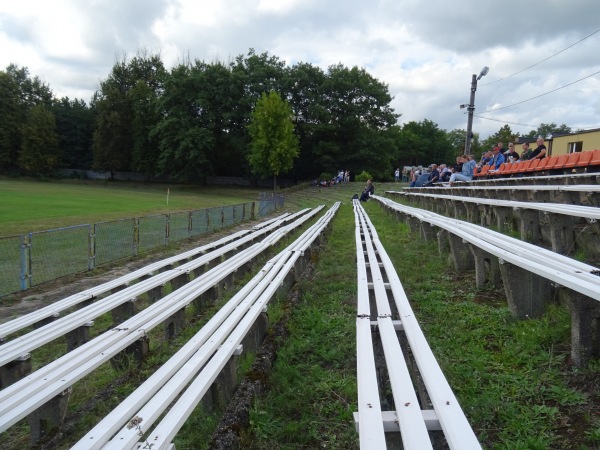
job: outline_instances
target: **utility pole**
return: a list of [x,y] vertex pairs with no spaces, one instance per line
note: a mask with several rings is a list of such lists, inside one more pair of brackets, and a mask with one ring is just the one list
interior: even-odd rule
[[487,66],[484,66],[478,76],[475,74],[472,75],[471,89],[470,100],[468,105],[460,105],[461,109],[467,106],[468,114],[468,118],[466,135],[465,148],[465,154],[470,156],[471,152],[472,130],[473,119],[475,107],[474,103],[475,99],[475,93],[477,89],[477,83],[479,79],[480,79],[488,73],[489,69]]

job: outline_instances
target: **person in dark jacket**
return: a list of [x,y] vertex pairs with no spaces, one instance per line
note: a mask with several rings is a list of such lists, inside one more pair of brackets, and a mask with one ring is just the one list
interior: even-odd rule
[[370,194],[371,196],[374,192],[374,187],[371,180],[369,179],[359,199],[361,201],[368,201]]

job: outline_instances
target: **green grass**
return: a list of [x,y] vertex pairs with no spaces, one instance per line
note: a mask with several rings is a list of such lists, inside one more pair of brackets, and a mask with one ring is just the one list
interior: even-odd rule
[[[187,210],[193,210],[244,203],[258,199],[259,190],[221,187],[189,187],[162,185],[153,185],[101,182],[55,182],[17,180],[0,178],[0,237],[15,235],[67,226],[141,216]],[[169,190],[169,201],[167,205],[167,190]]]

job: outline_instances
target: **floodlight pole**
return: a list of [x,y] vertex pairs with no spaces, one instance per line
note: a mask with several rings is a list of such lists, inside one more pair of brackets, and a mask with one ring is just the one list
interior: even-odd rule
[[475,93],[477,89],[477,81],[487,74],[489,70],[488,66],[484,66],[479,75],[473,74],[472,76],[471,89],[470,100],[468,106],[468,118],[466,135],[465,148],[465,154],[470,156],[471,152],[472,131],[473,118],[475,107],[474,103],[475,99]]

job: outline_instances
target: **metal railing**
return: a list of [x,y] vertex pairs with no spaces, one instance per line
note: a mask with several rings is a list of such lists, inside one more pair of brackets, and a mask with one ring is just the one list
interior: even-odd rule
[[284,206],[284,196],[261,192],[259,201],[227,206],[126,219],[67,227],[0,238],[0,296],[27,289],[64,276],[92,270],[98,266],[141,253],[175,242],[205,233],[222,229],[244,221],[267,215]]

